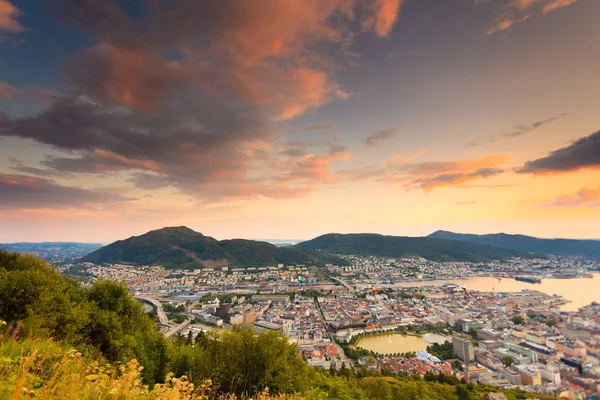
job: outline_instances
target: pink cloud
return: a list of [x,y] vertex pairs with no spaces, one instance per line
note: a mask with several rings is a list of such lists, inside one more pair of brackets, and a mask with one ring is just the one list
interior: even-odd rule
[[539,5],[542,7],[543,15],[574,3],[578,0],[513,0],[501,9],[495,19],[493,24],[486,30],[485,35],[491,35],[500,32],[506,31],[516,24],[525,21],[531,17],[532,9]]
[[583,188],[574,194],[566,195],[560,195],[554,198],[545,204],[545,207],[585,207],[600,206],[600,187],[595,188]]
[[18,33],[28,30],[23,26],[15,19],[24,14],[21,11],[7,0],[0,0],[0,31],[4,31],[12,33]]

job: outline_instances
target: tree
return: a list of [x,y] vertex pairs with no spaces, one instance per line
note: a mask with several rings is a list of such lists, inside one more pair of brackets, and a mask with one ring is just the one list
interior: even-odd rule
[[458,398],[458,400],[471,400],[471,396],[469,391],[465,385],[460,384],[456,386],[455,393]]
[[520,325],[524,323],[525,322],[523,317],[519,315],[515,315],[512,320],[516,325]]
[[514,365],[514,359],[511,357],[507,355],[502,358],[502,363],[507,367]]
[[10,324],[22,322],[24,334],[39,337],[51,337],[90,353],[92,347],[99,350],[109,362],[128,362],[135,357],[144,368],[143,375],[145,383],[152,384],[164,380],[166,374],[167,344],[163,335],[155,330],[153,319],[146,314],[141,304],[134,299],[123,284],[109,281],[96,281],[90,288],[82,288],[77,282],[60,276],[56,270],[43,261],[32,256],[7,252],[0,249],[0,318]]
[[476,339],[477,337],[477,329],[473,328],[470,328],[469,330],[469,334],[472,338]]
[[462,371],[460,372],[464,371],[464,369],[461,362],[457,360],[456,360],[452,362],[452,368],[455,370]]

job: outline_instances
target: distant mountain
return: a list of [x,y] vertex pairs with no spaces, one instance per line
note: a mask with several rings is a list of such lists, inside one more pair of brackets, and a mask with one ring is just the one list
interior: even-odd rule
[[94,250],[102,246],[101,244],[93,243],[67,242],[18,242],[16,243],[0,244],[0,248],[4,248],[8,251],[24,251],[36,249],[84,249],[82,250],[90,249]]
[[325,251],[340,254],[352,254],[373,255],[398,258],[408,256],[419,256],[434,261],[460,261],[481,262],[493,260],[503,260],[513,257],[532,257],[529,254],[513,250],[503,249],[486,245],[467,243],[458,241],[423,237],[411,237],[387,236],[376,234],[327,234],[305,242],[299,243],[296,248]]
[[460,234],[441,230],[431,234],[427,237],[433,238],[444,239],[488,245],[501,248],[534,253],[540,253],[567,256],[582,256],[596,259],[600,259],[600,241],[596,240],[556,239],[543,239],[522,235],[514,235],[501,233],[495,234],[478,235],[472,234]]
[[101,244],[72,242],[42,242],[38,243],[30,242],[18,242],[20,243],[0,244],[0,249],[4,249],[10,252],[32,253],[54,264],[63,264],[72,262],[79,259],[84,256],[101,247]]
[[189,269],[228,266],[238,266],[242,267],[276,265],[280,263],[287,264],[325,265],[329,263],[336,264],[348,264],[348,262],[338,257],[318,252],[287,247],[283,248],[264,242],[239,239],[218,241],[213,238],[194,231],[186,227],[167,227],[107,245],[82,258],[81,260],[97,264],[108,263],[126,263],[142,265],[161,265],[167,268],[180,268]]

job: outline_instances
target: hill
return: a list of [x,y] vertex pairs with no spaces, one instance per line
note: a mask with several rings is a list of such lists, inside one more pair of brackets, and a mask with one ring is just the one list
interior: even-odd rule
[[502,260],[514,257],[532,257],[529,254],[514,250],[503,249],[486,245],[476,244],[450,240],[425,237],[411,237],[387,236],[376,234],[327,234],[299,244],[295,247],[303,249],[320,250],[340,254],[351,254],[374,255],[386,257],[392,257],[419,256],[434,261],[458,261],[481,262],[493,260]]
[[317,252],[287,247],[283,248],[264,242],[239,239],[218,241],[213,238],[194,231],[186,227],[167,227],[123,240],[115,242],[97,250],[82,258],[81,260],[97,264],[108,263],[128,263],[142,265],[162,265],[166,268],[180,268],[189,269],[228,266],[262,266],[282,264],[293,264],[324,265],[329,263],[338,264],[348,264],[341,258]]
[[540,253],[567,256],[582,256],[596,259],[600,259],[600,241],[596,240],[556,239],[542,239],[534,237],[522,235],[514,235],[502,233],[481,235],[471,234],[460,234],[441,230],[435,232],[427,237],[432,238],[445,239],[487,245],[525,252]]

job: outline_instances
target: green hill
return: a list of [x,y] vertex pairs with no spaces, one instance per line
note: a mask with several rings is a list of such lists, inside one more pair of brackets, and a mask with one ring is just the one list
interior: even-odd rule
[[97,250],[82,258],[82,261],[91,262],[96,264],[111,263],[123,263],[143,265],[162,265],[166,268],[177,268],[190,269],[227,266],[263,266],[281,264],[302,264],[322,266],[329,263],[338,264],[348,264],[341,258],[313,251],[293,248],[283,248],[264,242],[239,239],[218,241],[213,238],[194,231],[186,227],[167,227],[113,243]]
[[567,256],[582,256],[596,259],[600,259],[600,240],[553,239],[543,239],[522,235],[514,235],[502,233],[481,235],[471,234],[460,234],[441,230],[433,233],[427,237],[488,245],[497,247],[525,252],[540,253]]
[[481,262],[493,260],[502,260],[514,257],[532,257],[527,253],[484,245],[449,240],[424,237],[411,237],[387,236],[376,234],[327,234],[305,242],[300,243],[295,247],[303,249],[318,250],[341,254],[375,255],[386,257],[392,257],[419,256],[434,261],[458,261]]

